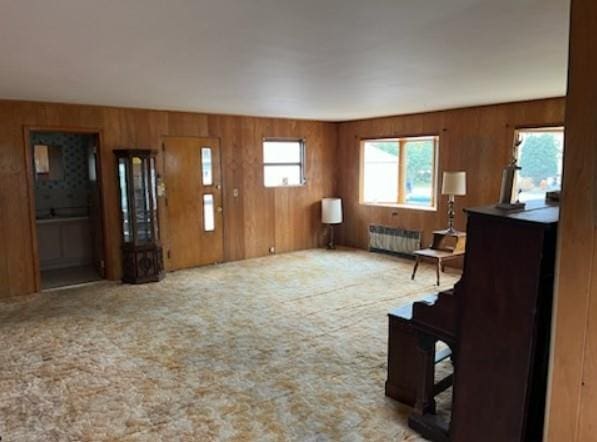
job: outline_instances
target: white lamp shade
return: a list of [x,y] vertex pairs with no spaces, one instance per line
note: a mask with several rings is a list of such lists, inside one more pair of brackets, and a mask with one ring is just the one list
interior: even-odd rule
[[444,195],[456,195],[461,196],[466,195],[466,172],[462,171],[458,171],[456,172],[443,172],[442,193]]
[[342,203],[340,198],[322,198],[322,223],[327,224],[337,224],[342,223],[343,219],[342,214]]

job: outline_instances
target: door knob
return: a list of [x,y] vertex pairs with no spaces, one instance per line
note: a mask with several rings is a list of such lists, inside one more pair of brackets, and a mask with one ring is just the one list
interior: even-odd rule
[[218,214],[219,213],[223,212],[223,208],[220,206],[218,206],[216,210],[217,210]]
[[218,191],[219,190],[221,189],[221,185],[220,184],[216,184],[215,187]]

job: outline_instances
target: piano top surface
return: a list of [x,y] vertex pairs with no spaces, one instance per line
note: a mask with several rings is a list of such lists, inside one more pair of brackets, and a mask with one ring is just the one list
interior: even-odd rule
[[553,224],[558,222],[559,218],[559,205],[555,203],[547,203],[543,201],[532,201],[527,203],[525,209],[510,211],[499,209],[494,206],[488,206],[463,209],[467,214],[476,214],[500,217],[517,221],[544,224]]

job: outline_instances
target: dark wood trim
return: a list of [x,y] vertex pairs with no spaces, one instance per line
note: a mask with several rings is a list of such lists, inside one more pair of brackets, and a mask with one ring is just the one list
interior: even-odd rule
[[532,124],[523,124],[509,125],[506,127],[513,128],[516,133],[516,131],[525,130],[533,130],[545,128],[546,129],[554,129],[560,127],[565,128],[565,122],[553,122],[555,123],[536,124],[538,123]]
[[35,197],[33,177],[33,162],[32,147],[30,141],[31,134],[35,130],[24,126],[23,131],[25,155],[25,168],[27,175],[27,191],[29,202],[29,222],[31,237],[31,256],[35,278],[34,279],[34,291],[38,293],[41,289],[41,275],[40,271],[38,247],[35,207]]

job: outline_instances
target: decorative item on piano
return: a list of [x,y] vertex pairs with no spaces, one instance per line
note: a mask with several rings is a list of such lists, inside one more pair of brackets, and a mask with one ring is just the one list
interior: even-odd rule
[[551,191],[546,193],[546,202],[551,203],[558,203],[560,202],[560,198],[561,192],[559,191]]
[[525,203],[520,202],[518,198],[518,194],[514,191],[517,186],[518,172],[522,169],[517,163],[517,156],[518,148],[522,142],[521,137],[515,141],[513,146],[511,163],[503,169],[499,202],[496,206],[496,208],[504,210],[521,210],[525,208]]

